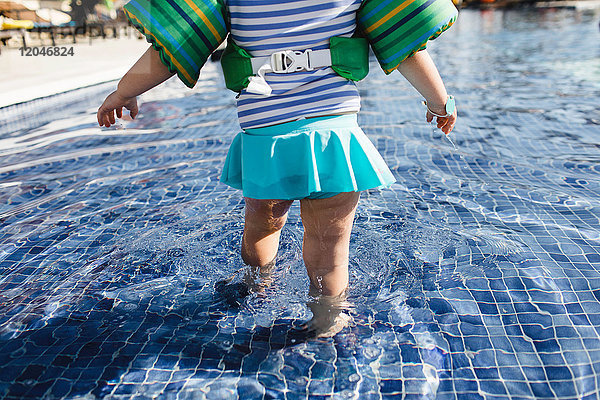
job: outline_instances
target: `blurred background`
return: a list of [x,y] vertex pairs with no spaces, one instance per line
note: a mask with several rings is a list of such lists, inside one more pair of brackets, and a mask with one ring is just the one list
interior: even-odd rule
[[[120,78],[148,47],[148,43],[129,23],[123,11],[126,0],[13,0],[0,2],[0,94],[0,108],[55,94]],[[483,11],[523,9],[529,12],[550,13],[568,10],[577,14],[592,13],[595,17],[600,11],[600,0],[553,0],[547,1],[525,0],[453,0],[459,9],[478,9]],[[55,47],[49,54],[40,50]]]
[[109,34],[116,38],[129,26],[121,8],[127,1],[97,0],[75,0],[53,1],[23,0],[0,1],[0,26],[2,45],[11,47],[16,46],[29,46],[47,44],[44,40],[48,40],[54,45],[70,37],[70,42],[76,43],[78,39],[99,36],[105,38]]
[[[0,1],[0,94],[0,107],[3,107],[116,79],[124,74],[149,45],[128,22],[123,12],[124,0],[72,0],[56,1],[18,0],[14,1]],[[50,47],[54,48],[50,52],[46,52]]]

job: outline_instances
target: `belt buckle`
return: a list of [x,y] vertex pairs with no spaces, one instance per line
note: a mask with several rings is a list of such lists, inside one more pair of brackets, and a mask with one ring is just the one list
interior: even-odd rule
[[309,64],[309,55],[312,50],[308,49],[303,52],[302,51],[286,50],[276,52],[271,55],[271,66],[272,72],[279,73],[289,73],[304,70],[302,69],[309,71],[313,69]]

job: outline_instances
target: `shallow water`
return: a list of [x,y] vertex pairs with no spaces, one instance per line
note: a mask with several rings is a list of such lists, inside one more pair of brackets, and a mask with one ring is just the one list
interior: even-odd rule
[[296,203],[283,234],[273,284],[263,293],[235,299],[215,292],[215,283],[232,276],[240,281],[243,267],[238,251],[244,214],[240,193],[217,182],[227,148],[238,128],[233,96],[227,93],[215,65],[207,65],[201,82],[191,91],[174,80],[143,96],[140,117],[109,129],[97,129],[94,113],[114,82],[0,110],[0,397],[8,399],[35,398],[322,399],[440,398],[453,399],[600,398],[600,159],[598,151],[600,80],[598,16],[568,11],[462,11],[457,26],[429,45],[450,91],[457,99],[460,121],[452,137],[457,149],[426,122],[418,94],[397,74],[386,76],[374,66],[368,79],[360,83],[363,109],[359,120],[399,181],[387,190],[363,192],[351,240],[351,324],[332,339],[312,339],[300,327],[310,318],[308,284],[301,257],[302,228]]

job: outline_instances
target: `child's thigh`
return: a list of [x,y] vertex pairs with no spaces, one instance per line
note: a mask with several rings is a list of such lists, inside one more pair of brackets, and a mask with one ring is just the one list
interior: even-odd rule
[[277,229],[282,227],[286,220],[288,211],[294,200],[270,200],[256,199],[245,197],[245,220],[247,225],[249,223],[258,226],[264,226]]
[[335,196],[322,199],[301,199],[301,215],[305,232],[323,235],[329,235],[336,236],[349,234],[351,230],[355,212],[358,203],[360,192],[344,192]]

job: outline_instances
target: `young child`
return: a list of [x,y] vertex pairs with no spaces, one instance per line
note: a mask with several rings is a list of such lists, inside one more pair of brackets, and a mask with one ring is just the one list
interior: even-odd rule
[[[358,91],[354,82],[340,75],[329,65],[314,67],[308,61],[317,50],[328,50],[332,37],[352,37],[355,33],[360,0],[226,0],[224,5],[227,30],[232,41],[258,62],[258,72],[247,80],[248,87],[242,89],[237,99],[239,120],[242,130],[235,138],[229,150],[221,178],[222,182],[243,190],[245,201],[245,220],[241,251],[243,261],[260,272],[268,271],[276,258],[281,232],[293,201],[300,200],[301,216],[304,228],[303,257],[311,284],[311,292],[319,297],[325,308],[344,297],[349,281],[348,266],[350,234],[361,190],[391,185],[395,180],[382,158],[357,124],[356,115],[360,107]],[[118,83],[117,90],[109,95],[99,109],[97,115],[99,125],[108,127],[121,117],[124,106],[134,119],[138,112],[136,97],[177,73],[184,81],[186,72],[178,69],[168,50],[148,26],[142,28],[132,0],[128,16],[153,44]],[[448,15],[442,28],[411,44],[407,54],[395,66],[426,100],[428,123],[437,117],[437,125],[446,135],[452,131],[457,115],[452,97],[448,95],[436,67],[424,47],[427,39],[435,37],[455,21]],[[282,73],[274,55],[282,57],[284,70],[292,64],[295,70]],[[336,318],[315,316],[324,325],[333,325]],[[366,28],[375,32],[387,17],[378,17],[373,26]],[[198,23],[210,28],[215,26],[209,17],[198,19]],[[371,35],[369,39],[381,61],[374,44],[382,38]],[[424,7],[433,1],[424,1],[417,7]],[[331,51],[331,59],[339,57]],[[157,7],[151,11],[161,12]]]

